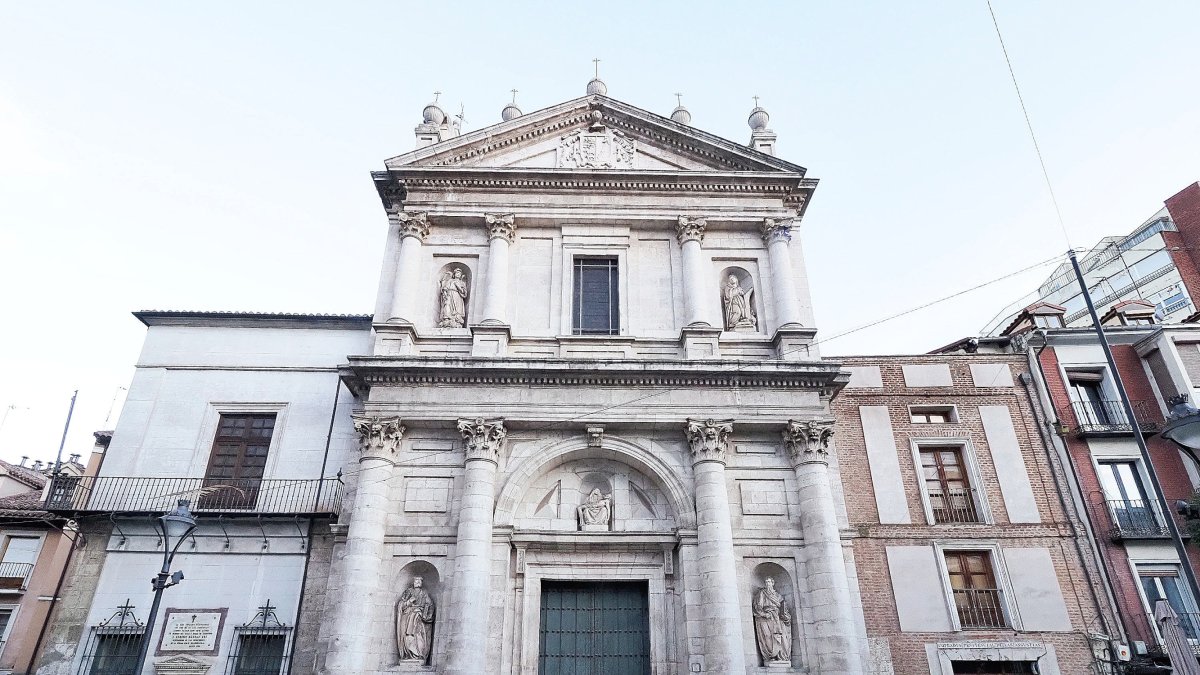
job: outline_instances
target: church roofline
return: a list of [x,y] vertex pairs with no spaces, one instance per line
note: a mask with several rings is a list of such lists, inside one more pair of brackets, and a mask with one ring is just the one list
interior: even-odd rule
[[[752,148],[603,95],[587,95],[558,104],[387,159],[384,164],[391,170],[419,163],[426,166],[453,166],[464,160],[504,147],[525,138],[518,130],[528,127],[533,137],[584,123],[590,110],[608,111],[639,121],[649,130],[665,135],[661,138],[668,142],[685,137],[707,148],[690,147],[691,151],[698,152],[727,165],[734,171],[779,171],[806,175],[806,168]],[[621,117],[609,118],[616,126],[621,126]],[[537,128],[551,122],[548,129]],[[467,152],[453,152],[470,148]]]

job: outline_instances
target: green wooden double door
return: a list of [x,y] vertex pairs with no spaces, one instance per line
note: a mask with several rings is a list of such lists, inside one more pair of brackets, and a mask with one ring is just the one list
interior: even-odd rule
[[650,671],[650,644],[647,587],[646,582],[569,582],[544,580],[541,592],[541,625],[539,645],[539,675],[648,675]]

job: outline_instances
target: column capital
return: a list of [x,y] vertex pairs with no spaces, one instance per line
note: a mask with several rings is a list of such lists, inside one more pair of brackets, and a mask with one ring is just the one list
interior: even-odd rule
[[789,420],[782,433],[783,444],[794,467],[810,463],[821,463],[825,465],[828,461],[829,443],[834,433],[834,420],[809,420],[805,421]]
[[764,218],[763,222],[760,227],[761,234],[764,244],[769,245],[775,241],[780,240],[786,243],[791,241],[791,229],[793,221],[789,218],[785,219],[768,218]]
[[693,464],[709,461],[724,463],[729,440],[733,427],[732,420],[718,421],[710,419],[706,420],[698,420],[689,418],[685,428],[685,432],[692,454]]
[[399,234],[401,239],[408,237],[414,237],[418,239],[423,243],[429,234],[429,225],[427,216],[427,212],[406,212],[398,210],[388,216],[399,224]]
[[406,430],[399,417],[391,416],[384,417],[361,414],[352,415],[354,428],[360,437],[360,448],[362,457],[370,457],[388,459],[397,452],[401,440]]
[[499,238],[503,239],[511,244],[514,240],[515,236],[515,214],[485,214],[485,224],[488,231],[488,236],[489,240]]
[[693,241],[702,242],[707,223],[704,218],[694,217],[696,218],[680,215],[676,227],[676,233],[678,241],[681,245],[688,241]]
[[507,433],[502,420],[487,421],[481,418],[474,419],[459,419],[457,426],[464,440],[466,460],[481,459],[497,463],[504,448]]

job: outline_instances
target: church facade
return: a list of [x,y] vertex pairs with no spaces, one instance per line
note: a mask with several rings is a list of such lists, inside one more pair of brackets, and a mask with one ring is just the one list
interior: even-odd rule
[[[389,223],[376,307],[370,317],[141,312],[149,334],[126,405],[99,473],[50,491],[48,507],[77,518],[89,544],[75,553],[39,672],[60,675],[109,672],[147,632],[153,646],[145,673],[655,673],[824,673],[1084,672],[1095,654],[1087,630],[1104,608],[1062,591],[1089,563],[1058,523],[1065,521],[1047,474],[1013,382],[1019,359],[981,366],[987,384],[965,384],[972,356],[951,365],[866,361],[850,369],[820,358],[798,227],[817,185],[804,168],[777,158],[765,110],[751,111],[749,145],[696,130],[682,106],[665,118],[612,99],[595,79],[584,96],[527,115],[508,105],[499,124],[466,134],[433,103],[424,110],[414,151],[390,159],[372,176]],[[175,561],[187,580],[166,592],[166,614],[146,626],[146,583],[162,560],[161,545],[147,520],[177,498],[188,498],[200,524]],[[939,433],[892,435],[891,417],[917,424],[905,395],[945,412]],[[951,400],[989,395],[986,420]],[[946,466],[970,460],[971,478],[948,476]],[[835,418],[835,400],[851,382],[851,396]],[[966,670],[1000,660],[1017,670]],[[968,485],[988,496],[981,502],[964,496]],[[938,493],[924,461],[937,463]],[[1020,522],[1020,542],[1004,542]]]
[[[803,168],[610,99],[596,80],[589,95],[476,132],[454,136],[392,159],[374,177],[391,225],[370,354],[350,356],[341,376],[363,403],[355,420],[365,447],[352,479],[344,551],[332,572],[341,586],[322,626],[323,672],[371,672],[395,660],[393,643],[405,645],[398,666],[452,673],[563,672],[582,650],[610,656],[620,672],[741,672],[815,664],[828,673],[861,673],[864,636],[852,562],[839,534],[839,506],[829,463],[830,399],[845,382],[837,367],[817,359],[799,241],[791,235],[816,185]],[[411,620],[426,595],[390,622],[396,599],[377,592],[383,579],[403,590],[419,583],[437,598],[424,627]],[[769,150],[774,140],[761,109],[750,118],[757,143]],[[792,610],[779,591],[795,592],[803,581],[813,602]],[[426,110],[425,126],[446,126],[437,108]]]

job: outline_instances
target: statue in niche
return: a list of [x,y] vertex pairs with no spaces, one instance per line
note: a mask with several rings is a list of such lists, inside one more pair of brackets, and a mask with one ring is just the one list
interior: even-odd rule
[[722,288],[722,297],[726,330],[735,331],[753,331],[757,329],[757,322],[752,310],[753,289],[742,289],[736,275],[730,274]]
[[599,488],[594,488],[589,494],[585,502],[577,507],[578,518],[581,531],[608,531],[611,518],[611,494],[602,494]]
[[445,328],[461,328],[466,326],[466,305],[468,294],[467,283],[462,267],[455,267],[452,271],[448,271],[443,274],[439,283],[439,314],[438,327]]
[[783,596],[775,590],[775,581],[771,578],[767,578],[753,601],[754,622],[756,642],[764,665],[791,663],[792,640],[791,615],[785,603]]
[[415,576],[412,581],[412,586],[405,590],[397,605],[396,627],[398,647],[401,661],[425,663],[429,658],[435,609],[435,604],[428,592],[423,587],[423,577]]

